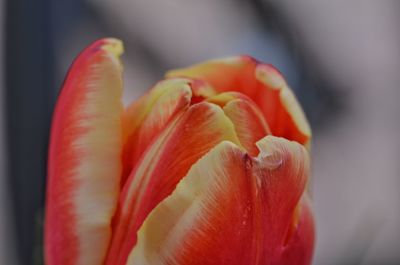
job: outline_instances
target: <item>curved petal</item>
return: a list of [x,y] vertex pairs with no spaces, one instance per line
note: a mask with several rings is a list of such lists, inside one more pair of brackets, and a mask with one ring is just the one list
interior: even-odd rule
[[313,214],[311,210],[310,202],[308,196],[305,194],[302,199],[298,206],[299,211],[297,219],[294,223],[294,227],[287,239],[285,246],[282,251],[282,256],[279,264],[287,265],[296,264],[312,264],[312,257],[314,246],[314,240],[315,234],[314,227],[314,221]]
[[118,218],[107,260],[107,264],[125,264],[129,253],[136,242],[136,232],[148,214],[158,203],[171,194],[182,177],[186,175],[191,165],[204,155],[214,146],[224,140],[232,141],[239,144],[233,125],[225,115],[221,108],[214,104],[204,102],[192,105],[183,115],[172,121],[168,126],[145,153],[130,176],[122,192],[119,207]]
[[121,99],[122,87],[122,67],[119,58],[123,51],[122,43],[118,40],[112,39],[104,39],[94,43],[83,51],[77,58],[70,69],[57,103],[52,123],[48,166],[48,182],[46,208],[45,235],[45,248],[46,264],[53,265],[99,265],[104,261],[111,234],[110,223],[116,207],[119,190],[119,178],[121,171],[122,128],[121,117],[123,107]]
[[124,139],[123,163],[124,167],[122,177],[121,185],[123,186],[132,169],[137,163],[146,149],[163,130],[167,125],[171,121],[178,115],[187,110],[190,105],[200,101],[204,98],[212,95],[215,93],[211,88],[201,81],[184,78],[172,78],[161,81],[145,95],[130,105],[123,114],[124,134]]
[[133,167],[146,149],[154,139],[176,115],[178,115],[187,109],[191,103],[192,93],[190,86],[190,81],[186,79],[171,79],[159,82],[150,92],[128,107],[123,116],[125,137],[123,155],[123,165],[124,167],[122,177],[121,186],[122,188]]
[[201,79],[206,81],[219,92],[232,91],[236,91],[244,94],[248,96],[260,107],[271,130],[273,135],[296,141],[304,145],[308,146],[311,136],[311,130],[307,120],[295,96],[288,86],[280,73],[272,65],[261,64],[249,56],[235,57],[209,61],[190,67],[171,71],[167,73],[167,77],[188,77]]
[[187,77],[194,78],[206,81],[219,92],[238,91],[248,96],[254,100],[257,93],[256,90],[256,81],[254,77],[254,68],[257,63],[256,60],[248,56],[239,56],[235,57],[231,57],[206,61],[186,68],[178,69],[167,72],[166,77]]
[[250,157],[231,142],[222,142],[196,163],[178,185],[173,193],[156,207],[149,215],[138,232],[138,242],[131,253],[127,264],[132,265],[162,264],[219,265],[229,264],[234,265],[307,264],[298,262],[290,263],[280,263],[287,238],[287,234],[292,225],[297,206],[304,191],[309,171],[308,152],[300,144],[271,136],[267,136],[257,143],[260,150],[259,156],[255,158]]
[[255,143],[266,136],[271,134],[271,133],[262,113],[254,102],[246,96],[237,92],[225,92],[208,98],[207,101],[220,105],[223,109],[226,116],[229,117],[234,125],[236,133],[242,145],[251,156],[257,156],[259,151]]
[[270,65],[261,64],[256,66],[255,73],[256,79],[267,89],[263,89],[257,96],[258,100],[257,102],[262,110],[265,114],[268,122],[274,135],[280,136],[292,140],[296,141],[308,147],[309,147],[311,138],[311,129],[302,109],[291,89],[289,88],[284,79],[277,69]]

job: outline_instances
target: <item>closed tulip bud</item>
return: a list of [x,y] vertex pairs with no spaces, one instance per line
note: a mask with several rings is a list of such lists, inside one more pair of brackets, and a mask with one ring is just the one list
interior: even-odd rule
[[103,38],[84,50],[71,66],[57,103],[52,122],[49,157],[45,231],[45,257],[48,265],[165,265],[169,264],[184,265],[272,265],[311,264],[314,243],[314,222],[308,191],[310,168],[309,150],[311,131],[302,109],[281,74],[274,68],[246,56],[214,60],[170,72],[143,96],[125,108],[122,103],[122,65],[120,59],[123,50],[121,41]]

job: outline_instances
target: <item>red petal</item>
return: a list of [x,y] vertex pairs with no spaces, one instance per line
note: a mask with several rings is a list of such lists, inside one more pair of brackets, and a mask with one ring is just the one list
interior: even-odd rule
[[123,186],[131,171],[143,154],[146,149],[165,128],[169,122],[173,120],[176,116],[187,110],[190,105],[201,101],[206,97],[213,95],[215,93],[212,89],[202,82],[195,80],[176,78],[161,81],[145,95],[138,100],[134,102],[128,107],[123,116],[125,141],[124,140],[123,163],[124,167],[121,184]]
[[303,198],[299,204],[299,211],[297,219],[294,223],[294,228],[288,238],[282,253],[282,257],[279,264],[285,265],[298,264],[311,264],[313,251],[314,247],[314,239],[315,235],[314,226],[314,220],[310,205],[310,203],[307,195],[303,195]]
[[52,265],[101,264],[104,260],[111,235],[110,223],[116,207],[119,190],[119,176],[121,171],[122,127],[121,122],[122,104],[121,100],[122,86],[122,67],[118,57],[122,52],[122,43],[114,39],[104,39],[94,43],[82,52],[74,62],[69,72],[56,106],[52,124],[49,155],[47,200],[46,205],[45,240],[45,248],[46,264]]
[[232,91],[236,91],[244,94],[248,96],[260,107],[271,130],[273,135],[283,137],[290,140],[294,140],[304,145],[308,145],[311,137],[311,130],[303,112],[297,100],[280,73],[270,65],[261,64],[252,58],[247,56],[236,57],[210,61],[187,68],[175,70],[167,73],[167,76],[180,76],[200,79],[207,82],[219,92]]
[[[293,223],[293,217],[305,188],[309,170],[308,152],[300,145],[280,138],[268,136],[258,143],[260,153],[258,157],[252,159],[233,144],[228,142],[221,143],[195,164],[179,184],[173,193],[156,207],[147,218],[138,232],[138,242],[129,257],[127,264],[145,264],[216,265],[251,265],[290,264],[281,262],[288,238],[287,234]],[[312,251],[308,246],[302,247],[308,257]],[[306,264],[299,260],[292,264]],[[303,229],[304,234],[310,232]],[[307,237],[312,240],[312,236]]]
[[123,186],[131,171],[146,149],[154,139],[176,115],[178,115],[188,108],[191,102],[192,94],[189,80],[185,79],[171,79],[161,81],[149,92],[144,96],[127,108],[123,116],[125,137],[126,137],[123,154],[124,168],[122,176],[121,188]]
[[214,146],[223,140],[227,140],[239,143],[232,124],[224,114],[220,107],[210,103],[203,102],[191,106],[187,112],[170,123],[166,129],[157,138],[141,159],[130,176],[123,190],[120,203],[118,219],[107,261],[108,265],[125,264],[126,259],[132,248],[136,243],[136,232],[150,211],[174,190],[176,185],[194,163]]

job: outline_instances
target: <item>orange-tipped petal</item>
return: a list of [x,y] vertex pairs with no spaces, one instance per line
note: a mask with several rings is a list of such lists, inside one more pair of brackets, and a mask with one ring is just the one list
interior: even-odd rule
[[256,104],[248,97],[238,92],[225,92],[209,98],[206,101],[220,105],[223,109],[227,117],[229,117],[233,124],[234,124],[235,130],[242,145],[250,155],[257,156],[259,151],[255,143],[264,137],[271,134],[271,133],[262,113]]
[[111,235],[111,220],[116,208],[119,191],[119,178],[121,171],[122,129],[121,116],[123,108],[121,100],[122,86],[122,67],[119,57],[123,51],[122,43],[115,39],[104,39],[94,43],[83,51],[75,61],[70,69],[57,103],[52,123],[48,166],[48,183],[46,203],[45,238],[45,248],[46,264],[53,265],[98,265],[103,263]]
[[185,113],[171,122],[168,126],[145,153],[133,171],[123,189],[119,205],[118,218],[107,260],[107,264],[113,265],[124,264],[131,250],[136,243],[136,232],[150,211],[167,196],[171,194],[182,177],[186,175],[191,166],[217,144],[224,140],[231,141],[239,144],[233,125],[218,105],[202,102],[191,106]]
[[273,135],[296,141],[308,147],[311,136],[311,130],[303,112],[296,98],[279,72],[270,65],[261,64],[252,58],[247,56],[229,58],[209,61],[187,68],[174,70],[167,73],[167,77],[174,77],[178,76],[183,77],[197,78],[206,81],[219,92],[232,91],[240,92],[248,96],[260,107],[271,130]]
[[[138,232],[138,242],[129,256],[128,265],[172,264],[189,265],[260,265],[279,264],[283,265],[308,264],[284,256],[287,241],[291,241],[287,234],[293,224],[293,218],[304,190],[309,172],[308,152],[300,144],[271,136],[267,136],[257,143],[260,150],[259,156],[255,158],[249,156],[231,142],[222,142],[196,163],[178,185],[173,193],[156,207],[148,216]],[[303,248],[304,256],[310,256],[313,249]]]

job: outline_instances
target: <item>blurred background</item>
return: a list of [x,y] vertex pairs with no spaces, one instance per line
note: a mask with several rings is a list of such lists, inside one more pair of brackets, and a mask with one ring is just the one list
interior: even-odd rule
[[37,0],[0,0],[0,158],[0,264],[42,264],[42,221],[45,185],[48,132],[52,110],[64,76],[73,59],[83,48],[96,39],[108,36],[121,38],[125,44],[125,103],[136,98],[163,76],[167,69],[185,66],[210,58],[248,53],[262,61],[272,63],[282,71],[304,107],[314,131],[313,152],[314,200],[317,223],[317,241],[314,264],[321,265],[351,264],[380,265],[400,264],[400,104],[400,1],[394,0],[295,0],[205,0],[201,1],[167,0],[71,0],[67,1]]

